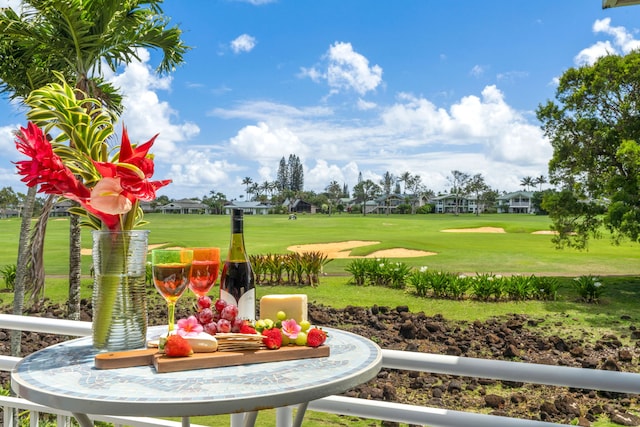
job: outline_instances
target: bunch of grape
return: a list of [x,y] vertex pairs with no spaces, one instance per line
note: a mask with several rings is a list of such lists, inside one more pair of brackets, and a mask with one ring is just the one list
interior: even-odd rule
[[218,333],[240,332],[242,326],[248,323],[248,321],[238,318],[238,309],[236,305],[227,303],[226,301],[219,299],[212,303],[211,297],[206,296],[198,298],[196,305],[196,317],[198,321],[203,327],[205,332],[211,335]]

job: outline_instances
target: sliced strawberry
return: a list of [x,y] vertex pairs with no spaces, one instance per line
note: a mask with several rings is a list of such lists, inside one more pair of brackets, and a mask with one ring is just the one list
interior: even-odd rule
[[247,323],[243,323],[240,328],[239,331],[240,333],[245,334],[257,334],[257,332],[252,326]]
[[308,330],[307,335],[307,346],[314,347],[318,347],[323,344],[326,340],[327,336],[326,332],[319,328],[315,327]]
[[273,328],[269,329],[265,329],[262,331],[263,339],[263,344],[269,349],[279,349],[282,344],[282,334],[280,328]]

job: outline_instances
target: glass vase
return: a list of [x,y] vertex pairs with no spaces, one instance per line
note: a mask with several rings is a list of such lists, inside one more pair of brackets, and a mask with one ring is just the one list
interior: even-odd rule
[[92,325],[93,345],[96,349],[109,351],[128,350],[146,347],[147,323],[146,262],[148,247],[148,230],[114,231],[93,231],[93,255],[94,283],[92,303],[93,309],[93,321]]

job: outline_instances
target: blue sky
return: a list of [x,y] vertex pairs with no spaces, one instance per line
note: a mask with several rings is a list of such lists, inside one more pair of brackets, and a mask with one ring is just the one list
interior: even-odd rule
[[[123,119],[133,141],[142,142],[160,133],[152,151],[156,157],[155,179],[173,179],[173,183],[158,192],[172,198],[201,197],[212,191],[225,193],[230,200],[245,194],[244,176],[258,183],[275,180],[279,159],[295,153],[304,165],[305,189],[320,192],[333,180],[353,188],[359,173],[377,183],[386,171],[398,176],[407,171],[421,176],[423,184],[436,192],[448,190],[451,170],[482,174],[490,186],[500,191],[517,191],[522,177],[546,175],[552,148],[542,135],[534,113],[538,105],[554,98],[557,78],[568,68],[590,63],[607,52],[622,54],[640,46],[640,5],[603,10],[600,0],[477,1],[393,0],[252,0],[165,0],[164,11],[184,32],[183,38],[193,49],[186,54],[186,63],[169,76],[154,76],[159,54],[141,51],[141,60],[109,76],[126,95]],[[0,187],[11,186],[15,191],[26,192],[11,162],[19,159],[11,133],[26,122],[23,109],[0,99]],[[0,6],[16,6],[18,1],[0,0]]]

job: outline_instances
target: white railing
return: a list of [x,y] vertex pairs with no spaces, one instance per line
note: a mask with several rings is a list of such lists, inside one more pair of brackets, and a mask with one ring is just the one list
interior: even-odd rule
[[[640,394],[640,374],[491,360],[382,349],[383,368],[503,380],[636,394]],[[309,402],[308,409],[316,411],[436,427],[460,427],[472,425],[478,427],[540,427],[561,425],[550,423],[412,405],[337,396],[328,397]],[[88,336],[91,332],[91,323],[57,319],[0,314],[0,329],[20,330],[74,336]],[[0,396],[0,406],[4,411],[3,426],[13,426],[13,408],[31,411],[31,427],[37,427],[37,413],[57,414],[58,426],[68,426],[71,413],[39,405],[20,398],[5,396]],[[113,423],[117,426],[126,424],[135,427],[177,427],[184,424],[154,418],[138,417],[123,417],[91,415],[91,419]],[[10,371],[21,358],[0,355],[0,371]]]

